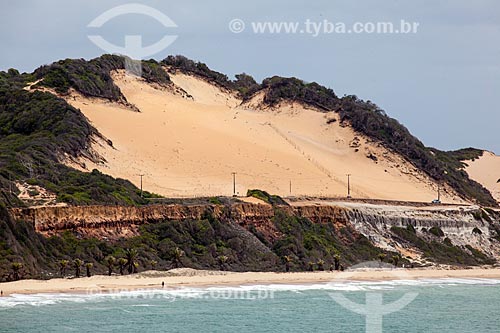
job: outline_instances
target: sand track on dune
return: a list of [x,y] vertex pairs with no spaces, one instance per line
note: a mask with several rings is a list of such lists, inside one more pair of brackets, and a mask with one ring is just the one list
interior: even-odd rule
[[[353,195],[359,197],[416,201],[430,201],[436,197],[436,185],[402,158],[371,142],[347,126],[341,126],[338,121],[327,124],[327,120],[339,117],[334,113],[325,114],[296,103],[285,103],[275,108],[261,108],[257,102],[244,104],[234,95],[198,78],[182,74],[171,74],[172,81],[190,96],[183,96],[170,90],[152,86],[140,79],[126,75],[121,71],[113,73],[113,78],[129,102],[136,106],[141,112],[134,112],[122,106],[97,99],[89,99],[75,93],[66,98],[69,103],[80,109],[96,128],[113,143],[113,148],[101,140],[92,147],[107,160],[105,164],[94,164],[90,161],[84,161],[88,170],[95,168],[116,177],[127,178],[139,186],[140,174],[144,174],[144,189],[168,196],[232,195],[232,172],[236,172],[237,193],[246,194],[247,189],[258,188],[279,195],[343,196],[347,194],[347,173],[351,174]],[[451,195],[445,194],[444,200],[448,202],[461,201]]]

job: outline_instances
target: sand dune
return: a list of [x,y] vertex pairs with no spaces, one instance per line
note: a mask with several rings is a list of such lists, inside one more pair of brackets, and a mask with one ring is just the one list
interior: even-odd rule
[[[116,71],[112,77],[129,102],[138,107],[141,112],[134,112],[120,105],[97,99],[85,98],[75,93],[65,99],[74,106],[80,109],[99,131],[113,142],[114,149],[102,141],[93,148],[106,159],[108,163],[97,165],[85,160],[88,171],[95,168],[117,177],[127,178],[139,186],[140,174],[144,174],[144,186],[146,190],[173,197],[208,195],[229,195],[233,193],[232,172],[236,172],[236,191],[243,196],[249,188],[258,188],[281,196],[295,195],[345,196],[347,192],[347,173],[351,174],[352,193],[354,197],[390,199],[428,202],[436,198],[437,185],[402,158],[356,133],[349,126],[341,126],[336,113],[323,113],[296,103],[285,103],[273,109],[259,107],[258,98],[242,105],[236,96],[198,78],[182,74],[171,74],[172,81],[187,93],[183,95],[152,86],[137,78]],[[443,199],[447,202],[462,202],[448,188]]]
[[466,171],[472,179],[478,182],[490,191],[495,199],[500,203],[500,157],[491,152],[486,151],[480,158],[473,161],[465,161],[468,165]]

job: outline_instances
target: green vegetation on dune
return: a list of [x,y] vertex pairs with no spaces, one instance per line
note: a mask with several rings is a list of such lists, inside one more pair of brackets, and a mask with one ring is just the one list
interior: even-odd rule
[[175,70],[178,70],[186,74],[195,75],[226,89],[238,91],[242,96],[248,96],[256,92],[261,87],[251,76],[244,73],[236,75],[236,80],[232,81],[224,74],[210,69],[205,63],[197,62],[180,55],[169,56],[160,63],[170,67]]
[[[462,163],[462,166],[465,166],[463,161],[475,161],[475,160],[480,158],[484,154],[484,150],[482,150],[474,148],[463,148],[465,149],[460,149],[455,151],[451,151],[447,152],[448,157],[453,159]],[[460,167],[458,164],[456,168]]]
[[333,91],[314,83],[306,83],[295,78],[284,78],[275,77],[264,80],[261,88],[265,93],[264,101],[270,105],[274,105],[283,100],[290,100],[302,102],[308,105],[314,106],[324,111],[336,111],[340,116],[341,122],[347,122],[357,131],[380,143],[389,149],[402,155],[436,181],[447,183],[460,194],[467,198],[476,200],[482,204],[490,206],[499,206],[488,190],[478,183],[470,179],[463,169],[463,165],[457,158],[474,157],[480,156],[480,150],[469,149],[456,152],[443,152],[433,148],[426,147],[403,126],[396,120],[390,117],[374,103],[363,101],[354,96],[337,97]]
[[310,83],[306,83],[296,78],[286,78],[275,76],[274,77],[263,80],[260,90],[261,89],[265,90],[264,102],[272,106],[277,105],[280,101],[289,100],[300,102],[316,107],[324,111],[331,111],[336,109],[339,104],[339,100],[333,91],[320,85],[315,82]]
[[[328,268],[335,263],[335,257],[341,256],[343,265],[352,265],[361,262],[375,260],[382,250],[372,245],[368,239],[348,226],[336,227],[333,221],[329,221],[326,223],[314,223],[307,219],[294,216],[290,216],[277,209],[273,222],[277,228],[283,235],[271,245],[274,252],[280,257],[288,257],[293,259],[290,264],[291,267],[300,268],[304,269],[311,262],[315,262],[319,259],[323,260]],[[397,253],[391,253],[393,256]]]
[[411,134],[407,128],[389,116],[375,104],[369,101],[364,101],[352,95],[339,98],[333,90],[322,86],[314,82],[308,83],[296,78],[285,78],[276,76],[264,79],[262,84],[258,84],[251,76],[244,74],[237,75],[235,80],[230,80],[226,75],[212,70],[205,63],[195,62],[183,56],[170,56],[161,62],[187,73],[197,75],[228,89],[236,90],[244,100],[249,100],[256,92],[264,92],[264,103],[273,106],[284,100],[300,102],[317,108],[325,112],[335,111],[339,114],[342,122],[349,123],[355,130],[380,143],[389,149],[403,156],[438,182],[446,182],[461,195],[470,199],[475,199],[478,203],[490,206],[499,206],[488,190],[478,183],[470,179],[464,169],[463,160],[472,160],[482,155],[482,150],[470,148],[451,152],[446,152],[427,147],[419,140]]
[[495,260],[490,258],[480,251],[469,246],[468,245],[463,248],[452,244],[448,238],[440,239],[445,236],[441,229],[434,227],[429,230],[435,239],[425,239],[417,235],[416,232],[412,231],[407,228],[391,227],[390,231],[402,241],[408,243],[422,251],[426,258],[440,264],[465,265],[477,265],[494,264]]
[[[98,171],[80,172],[61,163],[63,159],[76,159],[83,156],[99,161],[90,148],[92,139],[101,136],[80,111],[52,94],[24,89],[28,83],[41,80],[37,85],[52,88],[63,95],[73,88],[86,96],[105,98],[113,101],[127,102],[111,78],[111,71],[125,68],[125,60],[120,56],[105,55],[88,61],[66,59],[38,69],[32,74],[20,73],[13,69],[0,73],[0,278],[7,279],[21,275],[43,277],[52,276],[64,267],[68,270],[74,266],[102,273],[108,272],[111,261],[125,270],[145,269],[154,266],[162,269],[181,266],[200,268],[242,270],[289,270],[324,269],[330,266],[348,265],[363,261],[389,257],[397,263],[406,261],[393,253],[385,254],[351,228],[330,222],[319,224],[280,212],[278,205],[287,205],[281,198],[260,190],[250,190],[247,194],[274,205],[278,211],[272,222],[278,233],[278,238],[269,238],[252,224],[245,229],[231,222],[216,220],[209,211],[202,220],[166,221],[141,226],[137,236],[112,242],[93,239],[84,239],[71,233],[45,238],[35,232],[32,224],[21,222],[12,223],[5,207],[24,205],[17,197],[16,181],[40,186],[56,194],[58,201],[76,205],[102,204],[133,205],[147,204],[152,194],[145,192],[140,197],[140,192],[130,181],[111,177]],[[211,70],[204,64],[194,62],[182,56],[170,57],[159,63],[153,60],[140,62],[144,80],[163,85],[170,84],[170,78],[161,66],[167,65],[184,72],[197,75],[222,87],[237,92],[245,101],[259,91],[264,93],[264,102],[273,107],[283,100],[292,100],[316,107],[325,112],[338,111],[342,122],[349,122],[354,129],[405,157],[436,180],[445,181],[461,194],[483,204],[497,206],[489,192],[468,178],[462,161],[479,157],[482,151],[470,149],[453,152],[444,152],[426,147],[403,126],[388,116],[373,103],[361,101],[354,96],[338,98],[332,90],[315,83],[307,83],[295,78],[271,77],[258,84],[250,75],[240,74],[232,81],[223,74]],[[469,264],[490,263],[489,258],[473,248],[458,248],[442,237],[439,230],[430,230],[431,242],[418,237],[414,231],[407,229],[393,229],[395,234],[423,250],[428,257],[444,263]],[[214,197],[193,199],[193,203],[204,202],[228,206],[234,199]],[[478,218],[487,220],[485,216],[497,216],[495,211],[478,212]],[[495,228],[500,238],[500,226]]]
[[[119,88],[114,84],[110,74],[114,70],[125,69],[126,58],[115,55],[103,55],[103,56],[87,61],[83,59],[68,59],[59,61],[47,66],[43,66],[34,71],[34,78],[41,81],[37,85],[53,88],[59,93],[64,94],[68,92],[69,88],[73,88],[86,96],[104,98],[116,101],[126,101]],[[165,85],[170,83],[170,79],[167,73],[162,69],[160,64],[153,60],[149,60],[140,62],[142,69],[142,77],[147,81]]]
[[272,205],[287,205],[289,204],[280,197],[276,195],[271,195],[267,192],[262,190],[254,189],[252,190],[248,190],[247,193],[247,197],[254,197]]
[[[144,203],[136,187],[126,180],[115,179],[96,171],[85,173],[68,167],[61,163],[61,158],[77,158],[81,156],[94,157],[89,154],[90,143],[93,136],[99,136],[98,132],[90,125],[82,113],[54,95],[38,91],[31,92],[18,88],[8,86],[0,89],[0,183],[5,202],[12,206],[21,204],[15,196],[17,190],[13,183],[14,181],[27,182],[33,185],[39,185],[53,192],[58,196],[58,200],[74,204],[137,204]],[[22,82],[27,80],[20,75],[11,79]]]
[[[160,66],[165,65],[188,74],[196,75],[227,89],[237,91],[244,100],[251,98],[256,92],[264,91],[264,103],[273,106],[284,100],[292,100],[316,107],[325,112],[335,111],[340,115],[341,121],[349,123],[355,130],[380,143],[389,149],[403,156],[438,182],[446,182],[465,198],[473,198],[479,203],[490,206],[497,206],[498,204],[484,187],[469,178],[464,170],[461,160],[478,157],[480,150],[466,149],[454,152],[445,152],[426,147],[396,120],[391,118],[375,104],[361,100],[353,95],[340,98],[333,91],[314,82],[306,83],[296,78],[270,77],[259,84],[248,74],[238,74],[235,80],[231,80],[224,74],[211,70],[206,64],[194,61],[182,56],[170,56],[159,63],[153,60],[141,62],[144,78],[151,82],[166,84],[170,82],[168,75]],[[109,55],[105,55],[88,61],[81,59],[74,60],[68,59],[37,69],[33,74],[34,78],[43,79],[39,84],[51,87],[64,94],[71,87],[88,96],[102,97],[114,100],[125,100],[118,87],[114,85],[109,74],[111,70],[124,68],[125,58]]]
[[228,79],[227,75],[212,70],[205,64],[200,62],[196,62],[187,58],[183,56],[178,55],[176,56],[169,56],[160,62],[165,65],[170,66],[181,71],[188,74],[193,74],[197,75],[228,89],[232,89],[232,82]]

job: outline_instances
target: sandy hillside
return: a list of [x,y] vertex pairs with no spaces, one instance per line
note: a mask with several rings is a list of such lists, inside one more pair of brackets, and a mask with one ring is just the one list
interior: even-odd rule
[[480,158],[473,161],[465,161],[468,165],[466,171],[472,179],[478,182],[490,191],[495,199],[500,203],[500,182],[498,182],[500,179],[500,157],[491,152],[486,151]]
[[[123,106],[96,99],[85,98],[75,93],[66,98],[68,102],[82,111],[102,134],[113,142],[114,149],[102,142],[93,146],[108,162],[102,166],[85,161],[88,170],[95,168],[117,177],[127,178],[139,186],[140,174],[144,174],[144,189],[167,196],[228,195],[233,193],[232,172],[236,172],[236,190],[242,196],[249,188],[259,188],[282,196],[294,195],[347,196],[347,173],[351,174],[352,196],[428,202],[435,199],[437,186],[403,159],[370,142],[350,128],[340,126],[336,113],[325,114],[296,104],[287,103],[275,109],[259,108],[259,96],[244,105],[234,96],[198,78],[181,74],[171,75],[173,82],[187,93],[183,95],[149,85],[139,79],[117,72],[112,77],[128,100],[140,109],[140,113],[132,111]],[[442,201],[448,202],[457,201],[446,193]]]

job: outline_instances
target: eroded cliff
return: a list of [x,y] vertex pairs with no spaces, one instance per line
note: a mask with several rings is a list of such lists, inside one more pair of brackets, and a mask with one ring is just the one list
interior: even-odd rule
[[[360,203],[324,202],[320,204],[296,203],[290,206],[273,206],[265,204],[245,203],[236,203],[229,205],[153,205],[137,207],[129,206],[85,206],[22,208],[14,208],[9,211],[14,219],[32,223],[36,231],[46,236],[60,234],[65,231],[70,231],[84,238],[96,238],[110,240],[139,235],[139,225],[173,221],[201,220],[208,217],[243,228],[258,236],[265,243],[272,244],[286,236],[275,222],[277,214],[281,214],[307,220],[314,224],[328,224],[341,239],[346,229],[355,239],[358,234],[367,237],[373,245],[387,251],[399,252],[403,257],[421,264],[426,264],[434,261],[441,262],[462,263],[462,259],[454,257],[463,255],[451,253],[458,249],[470,255],[480,254],[490,258],[500,259],[499,224],[498,213],[475,206],[421,207],[379,205]],[[345,243],[349,245],[349,240],[344,239]]]

